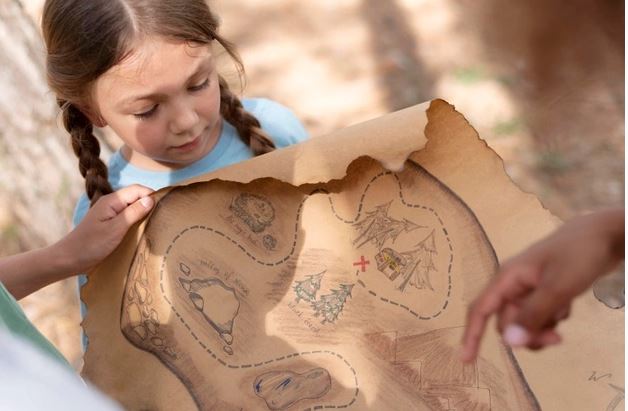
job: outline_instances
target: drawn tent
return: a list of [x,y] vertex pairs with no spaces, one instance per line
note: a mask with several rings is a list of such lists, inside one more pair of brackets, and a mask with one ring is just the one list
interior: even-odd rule
[[[130,233],[113,255],[92,273],[82,296],[90,309],[84,325],[90,340],[83,375],[131,410],[207,409],[312,410],[320,409],[387,410],[538,410],[604,409],[621,402],[616,389],[623,390],[622,312],[607,310],[588,295],[575,305],[586,309],[581,318],[596,316],[599,340],[576,317],[566,326],[567,344],[538,355],[512,353],[491,330],[477,362],[465,366],[457,359],[467,306],[493,275],[499,262],[550,231],[558,223],[533,197],[518,190],[504,172],[501,160],[492,152],[458,112],[439,99],[242,163],[157,194],[159,202],[149,219]],[[589,380],[594,370],[604,371],[604,379]]]

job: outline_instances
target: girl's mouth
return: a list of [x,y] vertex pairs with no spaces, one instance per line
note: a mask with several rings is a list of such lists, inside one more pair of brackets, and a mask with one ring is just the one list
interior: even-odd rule
[[173,149],[179,151],[186,152],[194,150],[198,145],[200,141],[200,135],[193,140],[189,142],[179,146],[174,146]]

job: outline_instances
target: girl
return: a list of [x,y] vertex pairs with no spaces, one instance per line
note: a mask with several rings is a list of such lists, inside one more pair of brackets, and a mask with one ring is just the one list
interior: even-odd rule
[[[157,189],[303,140],[307,137],[305,129],[288,109],[274,102],[263,99],[238,100],[216,69],[216,55],[220,47],[227,51],[242,74],[242,65],[231,44],[219,35],[217,19],[203,0],[47,0],[43,9],[42,28],[47,50],[46,65],[48,80],[62,110],[64,126],[70,134],[74,151],[79,159],[79,169],[85,180],[86,194],[79,199],[74,216],[74,224],[79,223],[88,209],[100,196],[133,183],[137,183]],[[109,126],[125,143],[112,157],[108,168],[99,158],[99,145],[92,133],[93,127]]]
[[[298,142],[306,138],[306,131],[289,110],[276,103],[265,99],[239,100],[216,70],[217,45],[225,48],[242,74],[242,65],[231,44],[219,35],[217,18],[213,15],[204,0],[94,0],[87,2],[79,0],[47,0],[44,6],[42,28],[47,50],[46,68],[49,83],[56,95],[63,114],[64,125],[71,136],[74,151],[79,159],[79,169],[85,179],[86,195],[79,200],[74,221],[79,222],[90,204],[102,195],[132,183],[137,183],[158,189],[215,169]],[[108,169],[99,158],[99,145],[92,133],[93,126],[102,127],[109,125],[125,144],[112,158]]]

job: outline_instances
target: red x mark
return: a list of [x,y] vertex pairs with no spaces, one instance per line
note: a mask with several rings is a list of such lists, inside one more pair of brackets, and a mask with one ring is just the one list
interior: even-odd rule
[[353,263],[353,266],[361,266],[361,271],[364,272],[366,271],[366,265],[370,264],[370,262],[369,260],[365,260],[364,256],[361,256],[361,257],[360,261],[356,262]]

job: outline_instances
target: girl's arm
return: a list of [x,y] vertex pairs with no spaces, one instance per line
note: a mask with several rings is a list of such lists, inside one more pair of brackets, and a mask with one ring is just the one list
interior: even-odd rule
[[82,272],[86,272],[108,256],[119,244],[130,227],[148,214],[154,202],[149,196],[152,190],[142,186],[134,185],[102,197],[96,203],[89,211],[81,223],[71,232],[55,244],[47,247],[0,259],[0,281],[16,299],[20,299],[49,284]]

